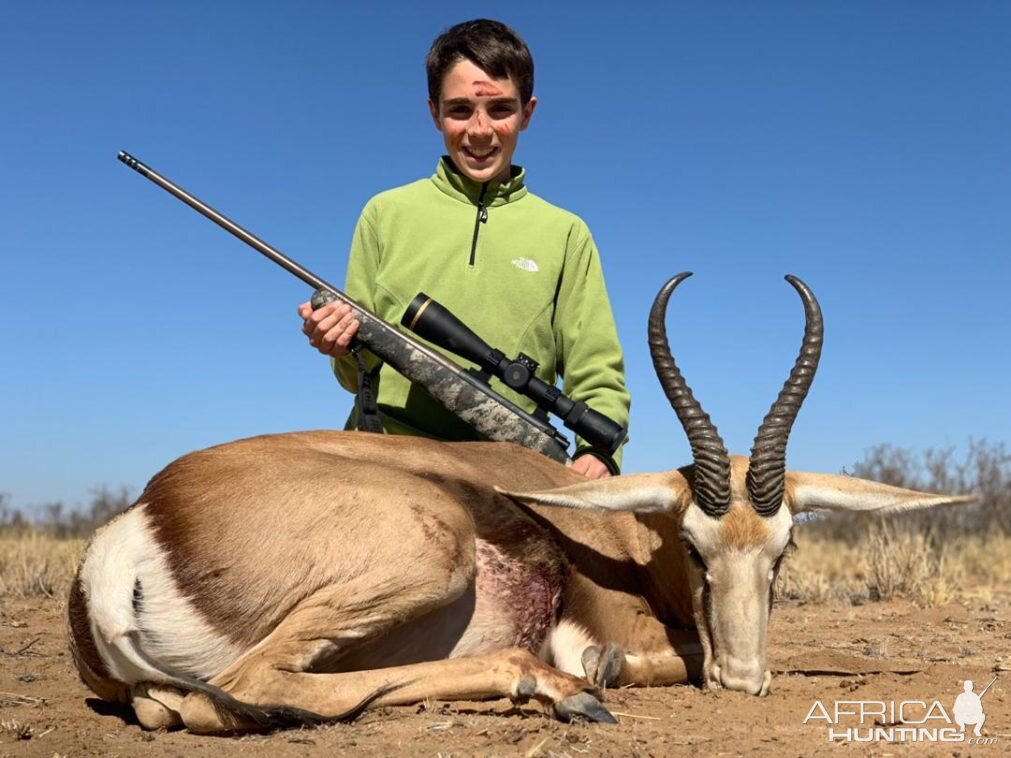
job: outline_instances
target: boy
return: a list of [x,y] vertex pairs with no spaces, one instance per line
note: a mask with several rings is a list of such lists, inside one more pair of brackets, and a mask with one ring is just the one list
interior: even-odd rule
[[[524,169],[511,163],[519,133],[527,128],[538,102],[533,93],[533,62],[526,44],[512,29],[496,21],[480,19],[453,26],[436,39],[427,57],[429,109],[447,149],[433,177],[376,195],[364,208],[351,243],[345,290],[350,297],[389,322],[397,324],[414,295],[422,291],[448,308],[488,343],[512,358],[522,351],[540,363],[537,375],[550,384],[564,376],[564,392],[625,426],[630,402],[624,383],[623,360],[595,246],[583,221],[527,192]],[[377,401],[384,431],[454,440],[475,439],[473,431],[409,381],[384,365],[381,369]],[[348,306],[334,303],[315,311],[305,302],[299,306],[304,332],[319,352],[331,356],[338,380],[349,391],[357,391],[357,361],[347,351],[358,326]],[[573,469],[593,479],[618,473],[620,450],[613,460],[577,438]],[[495,380],[495,389],[529,411],[534,403],[512,392]],[[367,367],[375,367],[376,359],[363,351]],[[355,428],[354,412],[347,428]]]

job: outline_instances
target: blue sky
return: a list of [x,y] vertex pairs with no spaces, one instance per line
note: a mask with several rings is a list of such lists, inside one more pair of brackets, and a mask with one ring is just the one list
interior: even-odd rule
[[[1011,212],[1010,4],[998,2],[803,2],[691,3],[509,3],[494,11],[524,34],[535,55],[540,106],[516,153],[534,192],[584,217],[598,242],[623,344],[634,405],[626,471],[668,469],[690,461],[688,446],[653,376],[645,341],[646,313],[655,291],[674,272],[695,271],[673,299],[668,322],[674,352],[689,382],[734,452],[747,453],[759,423],[786,377],[802,334],[802,308],[782,275],[796,273],[815,290],[826,316],[826,346],[818,377],[791,437],[790,468],[839,472],[878,442],[910,447],[964,446],[970,438],[1009,439],[1008,354]],[[253,434],[341,426],[351,401],[332,380],[325,360],[305,345],[294,310],[308,292],[300,283],[115,160],[124,148],[333,283],[343,282],[346,248],[358,211],[372,193],[431,174],[442,147],[425,109],[424,54],[445,26],[483,13],[466,3],[188,2],[0,3],[0,324],[0,488],[16,506],[84,502],[95,485],[141,487],[156,470],[186,451]]]

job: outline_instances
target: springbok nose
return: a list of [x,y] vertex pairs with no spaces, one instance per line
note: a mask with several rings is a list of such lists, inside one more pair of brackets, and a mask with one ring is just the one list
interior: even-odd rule
[[765,673],[762,666],[757,662],[744,661],[729,659],[720,668],[719,672],[721,684],[727,689],[744,692],[753,695],[761,695],[764,688],[765,682]]

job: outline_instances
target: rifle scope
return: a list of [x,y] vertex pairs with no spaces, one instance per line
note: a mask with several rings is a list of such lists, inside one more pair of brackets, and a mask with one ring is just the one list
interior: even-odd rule
[[612,455],[625,439],[626,430],[606,416],[593,410],[583,402],[570,399],[557,388],[534,375],[539,364],[521,352],[516,359],[509,359],[501,351],[490,346],[446,308],[423,293],[418,293],[405,312],[400,323],[419,336],[478,365],[483,372],[498,378],[508,387],[533,400],[542,411],[552,413],[561,419],[562,423],[593,446]]

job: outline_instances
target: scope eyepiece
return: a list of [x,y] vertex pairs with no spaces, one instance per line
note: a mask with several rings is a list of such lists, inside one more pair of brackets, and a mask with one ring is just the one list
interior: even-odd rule
[[531,399],[543,410],[559,417],[563,424],[595,447],[613,454],[625,439],[626,429],[580,401],[572,401],[557,388],[535,376],[539,363],[521,352],[515,360],[510,360],[500,351],[490,346],[446,308],[424,293],[419,293],[408,306],[401,320],[402,325],[419,336],[476,364],[484,371],[500,379],[505,385]]

